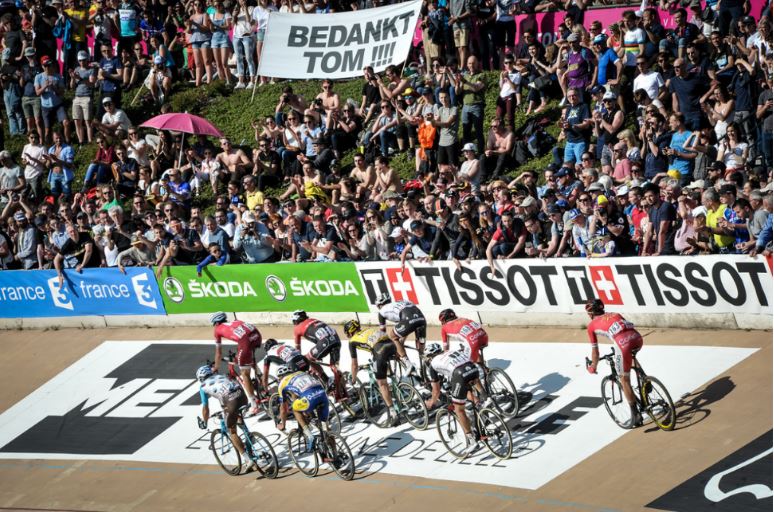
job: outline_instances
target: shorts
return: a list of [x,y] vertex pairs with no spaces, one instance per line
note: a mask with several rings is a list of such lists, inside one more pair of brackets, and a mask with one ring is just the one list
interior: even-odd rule
[[291,410],[304,413],[316,412],[320,421],[325,422],[328,420],[329,412],[329,403],[328,398],[325,392],[322,388],[319,388],[299,397],[293,401]]
[[453,144],[448,146],[439,146],[437,149],[437,163],[440,165],[456,165],[456,146],[457,145]]
[[479,371],[477,366],[470,361],[456,368],[453,372],[450,381],[450,394],[453,403],[460,404],[464,404],[466,400],[468,391],[471,389],[471,382],[479,378]]
[[620,83],[614,85],[609,83],[609,82],[604,85],[604,87],[606,92],[611,92],[615,94],[617,95],[615,96],[620,96],[621,91],[621,87]]
[[423,342],[426,337],[426,319],[419,309],[415,307],[409,307],[401,311],[400,316],[400,320],[396,324],[394,328],[395,333],[401,338],[405,338],[412,333],[416,333],[417,338]]
[[24,96],[26,97],[22,97],[22,108],[25,118],[41,118],[41,101],[39,97],[28,97]]
[[67,120],[67,115],[63,104],[55,107],[50,108],[42,107],[42,115],[44,122],[44,127],[47,129],[51,128],[55,123],[51,121],[55,118],[58,122],[63,123]]
[[613,166],[613,160],[614,156],[612,148],[609,144],[605,144],[601,150],[601,154],[600,161],[602,166]]
[[315,360],[321,360],[328,355],[330,355],[330,362],[333,364],[337,364],[340,358],[341,342],[339,339],[332,337],[326,337],[325,339],[319,340],[309,353]]
[[204,40],[206,41],[191,42],[191,48],[194,49],[209,49],[210,47],[210,40]]
[[225,413],[225,419],[226,425],[229,429],[235,426],[240,414],[240,409],[248,404],[248,399],[240,387],[226,402],[223,406],[223,409]]
[[92,118],[92,102],[90,97],[76,97],[73,99],[72,112],[72,120],[81,120],[90,121]]
[[266,30],[267,29],[261,29],[256,32],[256,41],[259,42],[263,42],[265,38]]
[[261,344],[261,337],[259,333],[257,338],[253,340],[245,342],[241,341],[238,343],[236,363],[242,368],[249,368],[255,365],[255,351]]
[[480,350],[488,346],[488,335],[484,334],[477,339],[473,341],[469,341],[466,345],[463,346],[463,351],[469,358],[473,363],[479,363],[479,358]]
[[621,340],[615,340],[614,345],[614,350],[615,354],[614,359],[616,371],[622,375],[630,373],[633,360],[633,354],[642,348],[643,341],[641,335],[635,331],[631,331],[630,336]]
[[308,361],[303,355],[299,355],[288,361],[287,366],[294,372],[300,372],[307,371],[309,367]]
[[231,42],[225,32],[214,32],[211,39],[210,44],[210,48],[216,49],[219,48],[231,48]]
[[470,40],[470,28],[459,28],[453,27],[453,36],[454,44],[456,48],[467,48]]
[[382,341],[377,343],[373,347],[372,352],[374,359],[374,366],[375,368],[374,375],[376,379],[386,379],[389,369],[389,364],[391,360],[397,360],[397,348],[392,341]]

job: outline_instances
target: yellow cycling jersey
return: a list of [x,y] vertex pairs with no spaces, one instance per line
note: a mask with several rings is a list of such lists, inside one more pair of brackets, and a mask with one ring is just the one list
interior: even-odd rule
[[350,338],[349,342],[350,356],[354,358],[357,349],[365,351],[372,355],[373,351],[373,347],[377,344],[383,342],[391,342],[389,336],[385,333],[376,328],[368,328],[370,329],[365,329],[355,334]]

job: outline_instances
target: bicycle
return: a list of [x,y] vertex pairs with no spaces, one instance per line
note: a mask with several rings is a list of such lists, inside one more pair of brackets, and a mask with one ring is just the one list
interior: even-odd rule
[[[244,420],[243,414],[248,406],[244,406],[239,410],[238,424],[241,430],[240,437],[245,448],[245,454],[250,458],[261,475],[272,479],[277,477],[279,466],[278,460],[270,442],[261,434],[257,432],[250,432]],[[220,425],[218,429],[211,431],[209,447],[220,467],[228,474],[236,477],[240,471],[243,456],[233,444],[226,425],[223,410],[210,416],[219,419]],[[204,430],[208,427],[201,417],[197,417],[199,427]]]
[[[331,431],[336,434],[340,434],[342,429],[342,420],[331,398],[328,396],[329,404],[329,418],[326,423]],[[281,416],[279,414],[281,405],[280,401],[280,397],[278,393],[274,392],[269,400],[268,406],[269,410],[269,414],[275,425]],[[288,420],[294,419],[291,416]]]
[[[334,365],[317,361],[313,361],[317,364],[330,368],[333,375],[333,382],[331,387],[326,391],[332,400],[332,404],[339,404],[342,408],[353,420],[358,418],[357,403],[359,399],[356,390],[347,385],[347,377],[350,372],[342,372]],[[310,367],[310,374],[317,378],[324,387],[326,385],[322,381],[322,376],[318,375],[311,364]]]
[[[421,394],[413,385],[407,382],[398,382],[391,369],[388,375],[388,383],[398,414],[405,416],[406,420],[416,429],[423,430],[427,428],[429,421],[428,412]],[[373,364],[359,365],[358,370],[366,369],[368,373],[368,383],[359,385],[360,401],[363,411],[370,422],[381,428],[387,428],[390,423],[390,417],[387,413],[387,406],[380,392],[374,373]]]
[[[657,378],[648,376],[636,358],[636,353],[632,353],[633,362],[632,369],[636,377],[635,398],[639,412],[646,412],[653,422],[663,431],[670,431],[674,429],[676,422],[676,411],[670,395],[666,388]],[[618,426],[625,429],[631,429],[636,427],[631,421],[631,409],[624,396],[614,361],[615,350],[611,348],[611,353],[600,357],[600,361],[605,360],[610,365],[611,374],[603,378],[601,385],[601,392],[607,412]],[[590,367],[591,361],[586,357],[586,367]]]
[[[513,445],[510,429],[503,417],[494,410],[487,407],[479,409],[477,405],[467,402],[473,409],[466,408],[466,413],[470,422],[472,432],[476,441],[482,441],[491,454],[501,460],[508,459],[512,455]],[[459,459],[463,459],[472,454],[462,453],[467,445],[467,437],[460,424],[453,404],[451,402],[436,413],[436,429],[443,444],[449,453]]]
[[[256,402],[266,415],[271,417],[271,412],[269,408],[269,401],[272,394],[269,390],[276,389],[278,384],[277,380],[273,375],[268,375],[267,384],[265,388],[261,382],[261,376],[256,366],[255,371],[257,375],[251,376],[251,381],[255,394]],[[230,379],[238,381],[247,394],[242,377],[236,370],[236,353],[230,350],[226,356],[220,359],[228,364],[228,375]],[[211,365],[210,361],[206,363]]]
[[307,477],[315,477],[319,471],[320,461],[328,463],[338,476],[344,480],[352,480],[355,472],[355,462],[351,451],[345,439],[339,435],[322,428],[322,423],[315,413],[313,423],[320,435],[315,435],[313,451],[309,451],[304,433],[298,427],[290,431],[287,438],[287,447],[295,466]]

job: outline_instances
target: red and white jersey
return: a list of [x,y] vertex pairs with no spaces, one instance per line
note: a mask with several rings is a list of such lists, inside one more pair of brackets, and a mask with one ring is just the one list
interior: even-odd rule
[[430,365],[431,372],[429,376],[432,381],[438,381],[433,374],[436,373],[444,377],[447,381],[451,379],[452,374],[456,368],[470,362],[469,357],[465,355],[462,350],[454,350],[456,351],[445,352],[433,358]]
[[301,352],[290,346],[281,343],[274,346],[266,352],[266,358],[267,362],[274,362],[278,364],[287,364],[295,358],[301,355]]
[[449,350],[450,343],[460,343],[464,352],[473,362],[477,362],[480,349],[488,346],[488,336],[486,332],[478,322],[468,319],[462,318],[458,318],[442,325],[441,330],[441,337],[444,350]]
[[215,326],[214,331],[215,343],[221,344],[222,337],[238,343],[240,347],[245,346],[260,346],[261,340],[261,335],[257,328],[251,324],[237,320],[232,322],[224,323]]
[[639,338],[640,335],[632,323],[628,322],[619,313],[608,313],[595,317],[589,324],[587,328],[589,339],[593,346],[597,345],[597,336],[600,335],[607,337],[620,347],[624,348],[633,338]]

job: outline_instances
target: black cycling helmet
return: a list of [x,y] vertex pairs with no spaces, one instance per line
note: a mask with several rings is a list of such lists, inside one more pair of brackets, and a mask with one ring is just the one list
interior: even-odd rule
[[292,313],[292,322],[295,326],[296,325],[302,322],[308,318],[308,317],[307,313],[303,310],[297,310]]
[[592,316],[597,316],[605,314],[605,308],[604,304],[601,300],[597,299],[591,299],[586,302],[585,309],[588,314]]
[[353,335],[361,330],[361,323],[357,320],[353,319],[345,323],[343,327],[344,331],[348,337],[352,337]]
[[450,321],[457,319],[457,315],[450,307],[441,311],[439,315],[439,320],[442,325]]
[[265,351],[268,351],[275,346],[279,344],[277,340],[272,338],[270,338],[265,341],[264,346]]

